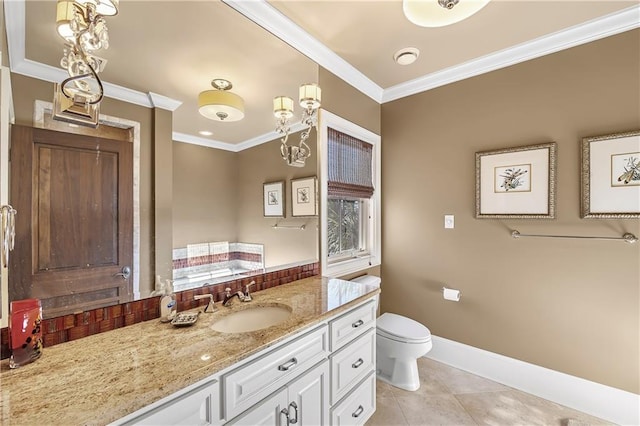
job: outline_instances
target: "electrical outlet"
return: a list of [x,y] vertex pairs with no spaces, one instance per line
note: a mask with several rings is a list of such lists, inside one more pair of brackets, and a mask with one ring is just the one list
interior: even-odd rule
[[447,229],[453,229],[454,227],[454,215],[445,215],[444,218],[444,228]]

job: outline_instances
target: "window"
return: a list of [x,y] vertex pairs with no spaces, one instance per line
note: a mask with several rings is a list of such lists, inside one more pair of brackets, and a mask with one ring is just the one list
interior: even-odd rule
[[340,276],[380,264],[380,137],[329,112],[322,110],[320,117],[321,164],[322,248],[322,274],[329,276]]

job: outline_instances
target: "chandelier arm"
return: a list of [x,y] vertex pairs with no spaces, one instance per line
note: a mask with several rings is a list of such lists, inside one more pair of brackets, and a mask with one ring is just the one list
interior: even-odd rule
[[287,151],[286,136],[282,141],[281,148],[280,146],[281,154],[282,158],[286,160],[287,158]]
[[311,155],[311,150],[304,140],[301,140],[300,145],[301,149],[304,146],[303,150],[304,149],[306,153],[305,159],[310,157]]

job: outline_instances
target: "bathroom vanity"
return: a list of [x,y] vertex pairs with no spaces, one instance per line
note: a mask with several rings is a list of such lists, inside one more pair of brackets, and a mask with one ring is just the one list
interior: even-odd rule
[[[368,285],[335,279],[313,277],[254,293],[252,302],[242,303],[236,300],[230,308],[217,305],[218,312],[201,315],[194,326],[179,328],[153,320],[45,349],[42,358],[33,363],[15,370],[9,370],[6,361],[2,363],[0,409],[2,424],[219,424],[299,424],[328,425],[363,424],[375,410],[375,297],[380,289]],[[255,331],[224,333],[213,329],[214,323],[241,310],[259,306],[286,306],[292,311],[289,317],[279,324]]]

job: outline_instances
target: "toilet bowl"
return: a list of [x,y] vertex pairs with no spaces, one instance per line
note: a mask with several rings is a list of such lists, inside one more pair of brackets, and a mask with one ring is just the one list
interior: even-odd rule
[[[407,317],[391,313],[385,313],[377,318],[376,324],[377,328],[376,335],[376,362],[377,378],[396,387],[410,391],[414,391],[420,388],[420,382],[417,364],[417,358],[422,357],[432,349],[431,335],[429,329],[420,323]],[[379,287],[381,281],[379,277],[368,275],[353,279],[352,281],[372,285]],[[379,304],[378,296],[375,302]]]

